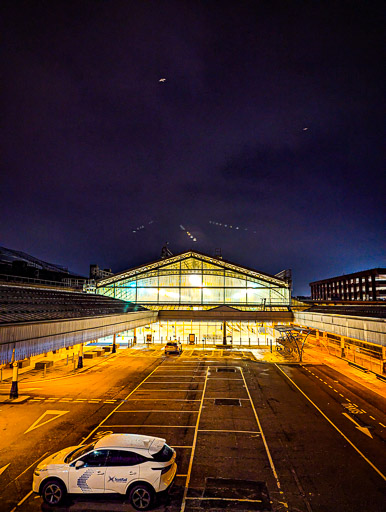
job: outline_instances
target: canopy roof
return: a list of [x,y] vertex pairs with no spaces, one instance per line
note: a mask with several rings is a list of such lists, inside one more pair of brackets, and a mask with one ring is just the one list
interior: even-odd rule
[[274,276],[245,267],[239,265],[225,260],[214,257],[195,251],[189,251],[162,259],[121,272],[107,278],[100,280],[96,283],[97,288],[111,285],[120,281],[136,277],[155,269],[161,269],[180,262],[185,264],[185,268],[196,268],[193,263],[199,261],[208,263],[220,269],[224,269],[242,274],[247,277],[261,280],[276,286],[288,288],[289,284],[284,280]]

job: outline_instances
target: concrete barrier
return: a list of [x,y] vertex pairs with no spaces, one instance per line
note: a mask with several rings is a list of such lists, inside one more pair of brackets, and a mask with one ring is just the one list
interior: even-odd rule
[[88,352],[85,352],[83,357],[85,358],[83,359],[91,359],[96,357],[99,355],[96,352],[92,351]]
[[30,366],[31,362],[30,363],[30,358],[25,358],[25,359],[18,361],[18,367],[20,368],[24,368]]
[[35,369],[41,369],[48,368],[54,365],[54,361],[52,360],[42,360],[35,363]]

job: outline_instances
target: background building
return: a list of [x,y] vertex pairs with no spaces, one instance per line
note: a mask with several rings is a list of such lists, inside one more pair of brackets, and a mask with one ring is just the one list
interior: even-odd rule
[[90,264],[90,272],[89,276],[91,280],[92,279],[96,280],[105,278],[110,276],[113,275],[112,270],[108,268],[106,269],[102,269],[96,264]]
[[386,268],[376,268],[350,274],[339,276],[317,281],[310,283],[312,300],[325,300],[332,301],[336,300],[351,301],[357,300],[366,301],[371,301],[386,300]]

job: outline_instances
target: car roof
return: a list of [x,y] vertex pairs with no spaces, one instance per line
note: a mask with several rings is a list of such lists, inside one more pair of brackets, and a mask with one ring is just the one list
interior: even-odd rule
[[145,450],[152,454],[160,451],[165,444],[166,440],[158,437],[129,434],[111,434],[106,436],[105,436],[95,443],[94,449],[109,448],[140,449]]

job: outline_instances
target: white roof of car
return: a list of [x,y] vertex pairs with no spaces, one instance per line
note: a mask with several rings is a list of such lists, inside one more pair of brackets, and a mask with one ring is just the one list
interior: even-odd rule
[[149,451],[151,454],[156,453],[161,450],[167,440],[158,437],[129,434],[110,434],[102,438],[96,443],[94,448],[98,449],[103,448],[125,448],[140,449]]

